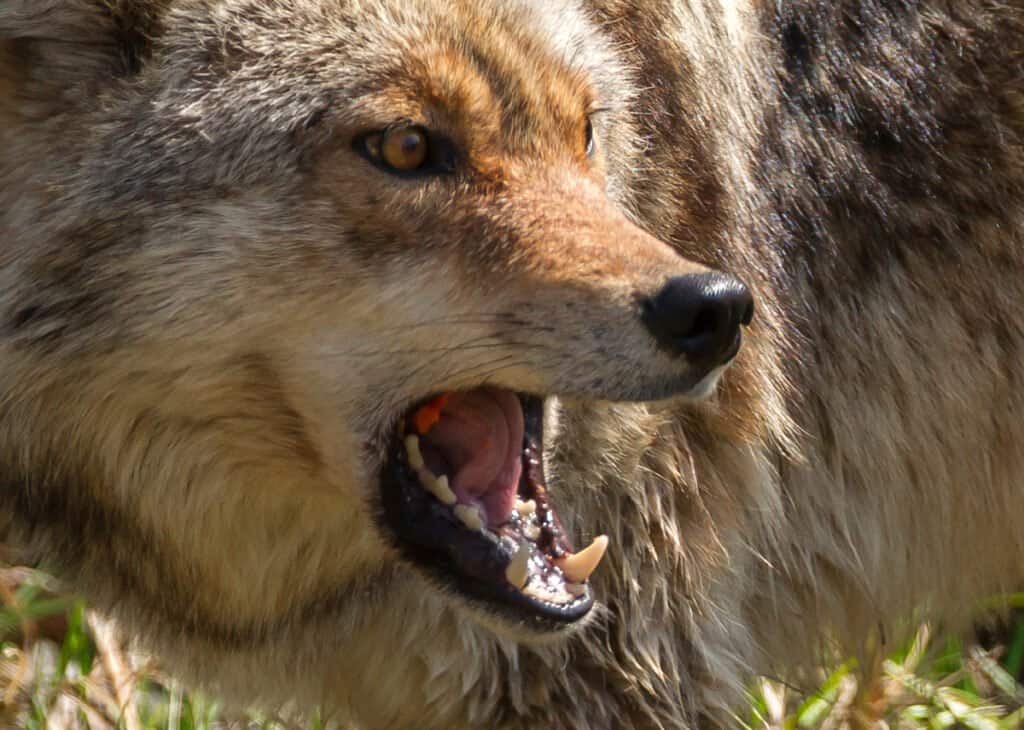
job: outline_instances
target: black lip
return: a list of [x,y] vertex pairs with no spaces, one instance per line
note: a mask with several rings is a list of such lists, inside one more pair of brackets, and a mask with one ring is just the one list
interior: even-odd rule
[[[405,461],[397,432],[388,449],[388,458],[382,470],[380,490],[380,521],[402,557],[441,586],[452,589],[470,602],[492,614],[536,631],[552,632],[568,628],[585,616],[593,606],[593,596],[589,587],[584,595],[566,604],[549,603],[526,595],[509,585],[503,576],[512,556],[505,545],[494,543],[479,533],[468,530],[454,516],[450,508],[442,504],[418,485],[418,478]],[[528,438],[536,438],[538,448],[542,448],[543,399],[533,396],[520,395]],[[568,548],[553,510],[546,508],[556,538],[548,540],[547,552],[557,554]],[[524,464],[524,481],[528,469],[539,470],[539,464]]]

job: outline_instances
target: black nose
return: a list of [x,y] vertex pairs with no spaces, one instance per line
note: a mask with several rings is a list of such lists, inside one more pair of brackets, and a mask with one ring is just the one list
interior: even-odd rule
[[737,352],[740,342],[740,327],[751,322],[754,310],[753,298],[745,285],[735,277],[720,273],[703,273],[672,278],[653,296],[642,301],[642,320],[661,347],[675,356],[684,355],[699,367],[713,368],[730,360]]

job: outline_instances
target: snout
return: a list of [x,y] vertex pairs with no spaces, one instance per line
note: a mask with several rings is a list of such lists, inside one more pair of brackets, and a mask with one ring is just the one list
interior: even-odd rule
[[741,339],[741,329],[752,321],[754,310],[753,298],[747,287],[734,276],[715,271],[674,277],[668,280],[657,292],[641,300],[641,319],[662,350],[676,357],[684,356],[696,369],[709,371],[730,361],[738,351]]
[[[681,256],[679,250],[639,227],[614,206],[603,189],[578,175],[568,179],[545,170],[544,177],[522,176],[504,190],[499,216],[488,217],[486,226],[464,238],[486,242],[486,247],[459,250],[460,258],[466,255],[465,276],[473,290],[488,290],[480,302],[481,311],[511,311],[520,327],[510,337],[517,379],[507,374],[501,384],[521,391],[614,401],[654,401],[679,397],[698,401],[710,394],[741,347],[743,326],[750,324],[754,314],[753,295],[740,279]],[[494,271],[497,262],[502,280],[483,287],[480,272]],[[493,201],[481,201],[480,208],[489,210]],[[501,226],[498,236],[492,230],[497,219]],[[496,354],[489,348],[480,357]]]

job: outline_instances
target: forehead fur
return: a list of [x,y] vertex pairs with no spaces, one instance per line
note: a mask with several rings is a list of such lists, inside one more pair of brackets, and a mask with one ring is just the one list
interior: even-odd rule
[[[83,169],[83,183],[102,198],[145,195],[132,181],[162,182],[164,189],[193,190],[211,186],[283,184],[312,159],[323,157],[325,143],[352,132],[379,127],[404,116],[451,132],[471,130],[498,143],[499,154],[537,155],[547,145],[579,141],[586,112],[597,105],[608,110],[597,124],[627,125],[629,75],[575,3],[531,3],[524,0],[339,2],[332,0],[171,0],[137,4],[148,8],[145,27],[132,34],[152,40],[132,53],[140,62],[139,74],[108,78],[82,99],[73,123],[103,131],[95,144],[103,147]],[[626,135],[606,135],[605,156],[620,160],[634,153]],[[614,196],[621,185],[610,179],[609,192]],[[117,24],[135,22],[126,13]]]
[[[279,105],[300,100],[336,115],[343,122],[361,124],[378,111],[359,102],[386,91],[407,92],[419,105],[428,102],[452,112],[485,101],[489,93],[499,105],[506,133],[532,117],[571,117],[575,121],[597,103],[611,104],[616,94],[609,88],[601,99],[601,87],[610,86],[615,65],[609,71],[610,53],[589,33],[581,12],[569,3],[556,9],[518,0],[440,2],[352,2],[239,0],[234,2],[180,4],[172,9],[157,53],[161,69],[189,91],[212,91],[225,84],[247,87],[254,103]],[[209,94],[203,100],[212,106],[216,98]]]

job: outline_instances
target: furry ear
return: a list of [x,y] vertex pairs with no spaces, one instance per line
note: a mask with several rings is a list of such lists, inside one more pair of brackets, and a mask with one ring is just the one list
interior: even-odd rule
[[165,0],[0,0],[0,78],[0,87],[12,87],[34,99],[62,97],[77,93],[88,93],[106,80],[136,73],[141,67],[148,53],[148,47]]

